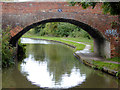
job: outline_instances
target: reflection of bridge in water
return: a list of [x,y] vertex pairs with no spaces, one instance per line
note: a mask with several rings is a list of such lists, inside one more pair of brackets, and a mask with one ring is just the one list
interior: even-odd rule
[[118,24],[118,16],[104,15],[103,13],[102,15],[101,4],[99,4],[93,9],[90,7],[86,9],[82,9],[82,7],[78,6],[76,6],[70,7],[68,3],[64,2],[20,2],[16,3],[2,2],[0,4],[2,7],[2,28],[5,29],[9,24],[12,28],[11,33],[11,43],[14,45],[16,45],[17,40],[25,33],[35,26],[49,22],[67,22],[76,25],[80,27],[86,31],[93,37],[94,41],[94,52],[102,56],[111,57],[113,57],[119,54],[118,50],[119,50],[120,41],[118,39],[118,33],[120,26],[118,25],[111,27],[111,22],[112,22],[116,21]]

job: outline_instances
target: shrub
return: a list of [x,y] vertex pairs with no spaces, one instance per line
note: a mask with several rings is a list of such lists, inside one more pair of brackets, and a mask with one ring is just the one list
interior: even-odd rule
[[[2,67],[8,67],[15,64],[16,50],[16,48],[9,44],[11,43],[9,43],[10,37],[10,32],[9,34],[10,29],[9,26],[6,30],[5,29],[3,33],[2,31]],[[24,57],[25,59],[25,50],[26,52],[25,44],[20,43],[20,39],[18,42],[18,46],[17,57],[18,61],[23,60]]]
[[3,33],[2,31],[2,67],[6,67],[10,66],[14,64],[14,56],[15,48],[13,48],[9,43],[10,35],[9,30],[10,30],[9,26],[6,30],[5,29]]

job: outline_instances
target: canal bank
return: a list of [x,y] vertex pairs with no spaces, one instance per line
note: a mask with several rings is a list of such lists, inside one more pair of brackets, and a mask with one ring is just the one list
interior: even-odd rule
[[[119,62],[109,61],[102,57],[98,56],[91,52],[92,53],[86,53],[83,51],[87,49],[86,48],[85,46],[84,48],[85,49],[78,51],[74,52],[74,55],[78,58],[79,58],[80,61],[82,61],[82,63],[94,69],[99,70],[106,73],[116,77],[119,78],[120,78],[120,71],[118,69],[120,68],[118,68],[120,65],[120,63]],[[71,47],[75,49],[76,47],[73,45],[71,45],[67,43],[65,43],[61,41],[47,39],[45,38],[46,39],[41,38],[43,39],[37,38],[32,37],[35,39],[45,40],[52,41],[64,44]],[[67,40],[75,43],[84,44],[84,45],[86,44],[85,43],[73,41],[71,40]],[[89,52],[90,46],[89,46],[87,51],[85,52]],[[87,43],[86,47],[87,46],[88,45]],[[66,39],[65,41],[67,41]]]
[[63,44],[51,41],[42,40],[36,39],[25,38],[21,38],[21,42],[22,44],[26,44],[26,58],[23,59],[22,62],[18,62],[18,64],[17,65],[10,68],[3,69],[2,76],[3,74],[3,79],[2,83],[3,88],[35,88],[54,89],[62,89],[81,88],[118,88],[118,85],[120,82],[118,82],[118,78],[116,78],[110,75],[104,73],[98,70],[95,70],[85,65],[78,60],[73,54],[73,48],[70,48],[70,47]]
[[92,54],[85,54],[79,53],[75,53],[74,52],[75,56],[78,56],[76,57],[80,59],[78,60],[81,60],[83,64],[84,64],[94,69],[99,70],[106,73],[116,77],[120,79],[120,76],[119,71],[112,69],[109,68],[104,65],[105,66],[102,66],[96,63],[96,62],[110,65],[115,64],[119,63],[118,64],[118,68],[120,64],[120,63],[111,61],[108,61],[106,60],[102,57],[97,56],[91,53]]
[[116,69],[112,69],[98,64],[96,63],[107,64],[109,65],[116,64],[119,66],[117,68],[119,69],[120,63],[120,62],[109,61],[107,60],[103,57],[99,56],[94,53],[90,51],[91,47],[91,45],[83,43],[84,42],[78,42],[70,40],[68,40],[64,39],[64,40],[73,42],[86,45],[84,49],[79,51],[74,52],[74,54],[77,58],[83,62],[83,64],[87,65],[88,66],[97,70],[99,70],[103,72],[107,73],[116,77],[120,78],[120,74],[119,70],[118,70]]

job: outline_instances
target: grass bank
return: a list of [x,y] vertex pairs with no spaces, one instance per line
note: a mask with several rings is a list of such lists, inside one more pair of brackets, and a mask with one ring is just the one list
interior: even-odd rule
[[108,68],[112,70],[118,71],[119,70],[118,66],[119,68],[120,64],[109,63],[100,61],[93,61],[93,65],[95,65],[100,66],[97,68],[102,69],[102,67],[104,67]]
[[119,70],[120,64],[109,63],[107,62],[102,61],[88,60],[83,60],[82,58],[82,61],[84,64],[93,68],[104,72],[117,77],[120,79],[120,68]]
[[59,37],[52,37],[42,36],[38,36],[34,35],[36,36],[32,35],[31,36],[29,35],[25,35],[22,37],[31,38],[44,39],[50,40],[59,41],[67,44],[72,45],[76,47],[74,51],[83,50],[85,47],[85,45],[73,42],[64,40],[63,39],[71,40],[79,42],[83,42],[91,45],[92,46],[91,50],[93,53],[93,40],[91,40],[84,38],[80,37],[82,38],[73,38]]
[[120,62],[120,57],[114,57],[112,58],[106,59],[110,61]]

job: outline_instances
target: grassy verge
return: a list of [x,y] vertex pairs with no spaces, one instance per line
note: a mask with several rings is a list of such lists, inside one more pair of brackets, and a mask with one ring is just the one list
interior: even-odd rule
[[109,63],[100,61],[93,61],[93,65],[97,65],[99,69],[103,67],[105,67],[111,70],[119,71],[119,68],[117,67],[120,67],[120,64]]
[[98,70],[105,72],[109,74],[117,77],[120,78],[120,68],[119,70],[120,64],[109,63],[101,61],[97,61],[93,60],[89,59],[91,60],[83,60],[82,58],[83,63],[86,65]]
[[120,64],[109,63],[100,61],[93,61],[93,66],[91,67],[96,68],[99,70],[106,72],[119,78],[120,78],[120,68],[119,70]]
[[71,38],[69,37],[64,39],[71,40],[79,42],[83,42],[87,44],[91,45],[91,50],[90,48],[91,52],[94,52],[93,45],[93,40],[81,37],[77,38]]
[[120,62],[120,57],[116,57],[108,59],[107,60],[111,61]]
[[[92,40],[90,40],[88,41],[88,39],[82,38],[73,38],[59,37],[53,37],[39,36],[34,35],[36,36],[32,35],[32,36],[27,35],[22,36],[24,37],[31,38],[45,39],[49,40],[53,40],[62,42],[72,45],[76,47],[74,51],[81,50],[83,50],[85,47],[85,45],[76,43],[74,42],[62,40],[65,39],[81,42],[85,42],[89,41],[88,42],[90,45],[92,42]],[[93,50],[92,48],[91,51]]]

